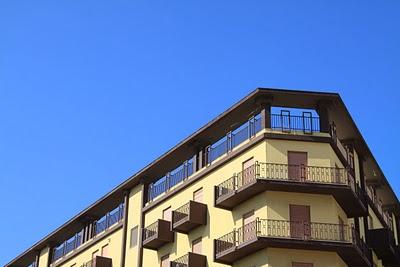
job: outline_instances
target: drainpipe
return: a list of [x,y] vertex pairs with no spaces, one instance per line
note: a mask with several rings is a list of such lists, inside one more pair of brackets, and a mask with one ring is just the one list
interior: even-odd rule
[[127,235],[128,219],[129,201],[129,192],[128,190],[124,192],[124,217],[123,221],[122,240],[121,259],[121,267],[125,267],[126,249]]

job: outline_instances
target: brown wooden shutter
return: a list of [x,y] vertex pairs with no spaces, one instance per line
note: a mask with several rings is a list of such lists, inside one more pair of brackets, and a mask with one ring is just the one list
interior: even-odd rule
[[192,243],[192,252],[198,254],[202,254],[202,239],[201,238],[194,240]]
[[307,152],[297,152],[289,151],[288,154],[288,177],[289,179],[299,181],[306,180],[307,175],[306,171],[307,161],[308,161]]
[[251,182],[255,179],[255,168],[254,163],[255,165],[254,158],[250,158],[242,163],[242,179],[241,184],[239,180],[239,185],[245,185]]
[[292,238],[298,238],[307,239],[311,236],[310,208],[309,206],[301,205],[290,205],[290,234]]
[[249,241],[250,240],[256,237],[256,225],[254,211],[252,211],[243,215],[243,242]]
[[201,188],[197,190],[193,193],[193,199],[195,202],[199,202],[202,203],[203,201],[203,188]]
[[171,221],[172,217],[172,211],[171,207],[166,208],[168,209],[163,210],[163,219],[167,221]]
[[163,267],[169,267],[170,265],[169,258],[169,254],[166,255],[161,258],[161,262],[160,266]]

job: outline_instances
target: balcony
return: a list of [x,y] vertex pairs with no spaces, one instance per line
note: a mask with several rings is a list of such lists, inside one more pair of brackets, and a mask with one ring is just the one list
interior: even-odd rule
[[368,267],[372,266],[372,252],[360,237],[353,228],[346,225],[319,223],[310,223],[260,219],[256,220],[233,231],[214,241],[215,243],[215,260],[220,263],[231,264],[241,259],[262,249],[270,247],[278,248],[297,249],[325,251],[332,251],[337,253],[348,266],[357,267]]
[[164,245],[170,243],[174,241],[174,234],[171,230],[171,223],[168,221],[159,219],[159,220],[143,229],[143,247],[148,249],[157,250]]
[[197,227],[202,225],[206,225],[207,221],[207,207],[205,204],[193,201],[189,201],[189,202],[177,209],[172,212],[172,223],[174,231],[187,234],[193,229]]
[[387,228],[380,229],[374,229],[368,231],[368,244],[374,251],[377,255],[379,259],[383,261],[385,266],[390,265],[396,266],[400,266],[400,251],[398,247],[395,242],[394,236],[392,231]]
[[366,186],[367,198],[369,204],[378,218],[382,224],[383,225],[393,231],[393,224],[392,219],[388,213],[389,212],[384,211],[383,206],[382,208],[382,203],[374,192],[373,188],[370,186]]
[[348,217],[359,217],[367,214],[367,206],[365,196],[353,177],[346,169],[327,167],[265,163],[256,162],[255,164],[242,171],[215,187],[215,206],[230,210],[240,203],[266,190],[275,191],[296,192],[318,194],[328,194],[333,195],[336,200],[346,213]]
[[83,267],[112,267],[112,259],[110,258],[100,256],[96,256],[95,258],[90,261],[87,262],[80,266]]
[[170,263],[170,267],[206,267],[207,263],[206,262],[206,256],[190,252],[189,253],[171,262]]

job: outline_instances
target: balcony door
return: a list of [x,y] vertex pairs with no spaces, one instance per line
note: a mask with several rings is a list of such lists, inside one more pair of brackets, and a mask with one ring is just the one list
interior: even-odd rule
[[[242,219],[243,221],[243,242],[246,242],[255,238],[256,232],[256,225],[254,211],[252,211],[243,215]],[[240,243],[240,238],[239,241]]]
[[306,168],[308,160],[307,152],[299,152],[289,151],[288,154],[288,178],[291,180],[298,181],[302,181],[306,180],[307,175],[306,174]]
[[292,238],[309,239],[311,235],[311,231],[310,210],[310,206],[300,205],[291,205],[289,206],[290,218],[290,237]]
[[250,158],[242,163],[242,184],[239,183],[239,185],[245,185],[251,182],[255,179],[255,171],[254,158]]

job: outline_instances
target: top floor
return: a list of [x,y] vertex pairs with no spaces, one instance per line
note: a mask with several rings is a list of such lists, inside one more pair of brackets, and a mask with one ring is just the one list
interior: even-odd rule
[[184,184],[202,170],[210,166],[219,158],[228,154],[236,149],[248,139],[254,138],[260,131],[264,131],[268,138],[286,138],[292,140],[325,140],[333,143],[342,162],[347,168],[354,169],[354,155],[359,156],[364,164],[359,168],[364,180],[361,184],[362,190],[369,190],[371,198],[378,203],[381,210],[390,209],[399,212],[399,203],[397,198],[359,131],[339,95],[334,93],[328,93],[273,89],[263,89],[259,88],[254,91],[163,155],[115,188],[109,193],[56,230],[12,261],[6,266],[17,265],[27,266],[34,260],[36,251],[45,248],[48,244],[59,245],[69,240],[86,227],[88,218],[94,218],[94,221],[100,221],[103,216],[123,202],[124,194],[137,185],[143,184],[145,189],[142,206],[155,205],[158,201],[162,201],[164,195],[171,194],[174,188]]

